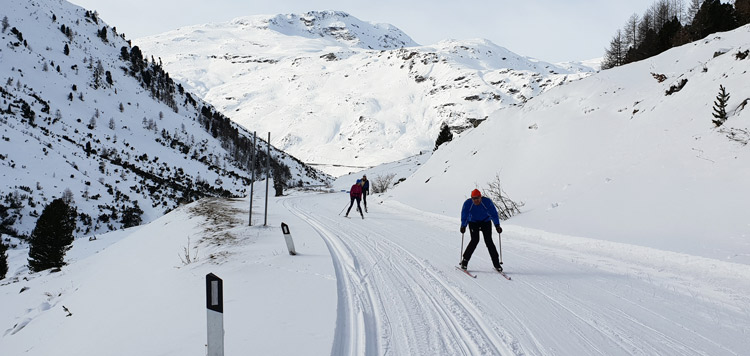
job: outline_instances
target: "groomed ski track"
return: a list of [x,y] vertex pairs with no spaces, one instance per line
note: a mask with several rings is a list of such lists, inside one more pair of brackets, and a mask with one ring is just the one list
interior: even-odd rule
[[602,241],[560,236],[506,225],[502,246],[506,271],[514,280],[509,281],[493,271],[485,245],[481,241],[468,268],[479,276],[475,280],[456,270],[461,242],[457,219],[415,210],[396,202],[382,202],[373,196],[369,200],[370,213],[350,219],[337,214],[349,197],[341,194],[317,194],[280,199],[282,205],[312,228],[328,247],[336,275],[338,294],[336,325],[331,355],[744,355],[750,348],[750,270],[747,266]]

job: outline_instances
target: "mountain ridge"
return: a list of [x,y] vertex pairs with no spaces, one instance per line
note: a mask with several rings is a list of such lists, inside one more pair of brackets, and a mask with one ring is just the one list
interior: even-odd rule
[[[371,166],[404,158],[432,149],[440,127],[444,122],[457,132],[472,128],[500,108],[522,104],[552,87],[587,76],[592,72],[575,66],[565,67],[523,57],[483,39],[458,41],[446,40],[435,45],[375,50],[367,49],[332,40],[312,39],[259,29],[234,22],[198,25],[136,40],[136,44],[152,53],[158,53],[166,68],[180,81],[242,125],[257,126],[274,133],[272,142],[308,163]],[[342,174],[349,171],[328,167],[328,173]],[[366,34],[379,32],[359,27]],[[254,17],[255,21],[263,22],[263,17]]]

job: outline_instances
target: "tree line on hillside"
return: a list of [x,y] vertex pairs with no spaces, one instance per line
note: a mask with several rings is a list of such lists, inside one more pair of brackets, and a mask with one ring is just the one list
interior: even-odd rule
[[[260,178],[265,170],[267,157],[273,172],[277,192],[293,178],[290,169],[281,159],[295,159],[284,154],[268,157],[263,143],[254,144],[246,131],[209,105],[201,105],[179,84],[174,82],[163,68],[161,60],[148,59],[137,47],[131,47],[129,43],[120,50],[121,68],[125,74],[134,77],[153,98],[167,105],[177,113],[179,108],[186,112],[183,117],[197,121],[203,129],[220,142],[227,154],[205,153],[205,144],[187,140],[188,134],[183,124],[182,137],[162,129],[162,135],[155,140],[163,145],[178,150],[220,174],[222,178],[243,179],[249,184],[248,178],[225,168],[231,158],[238,167],[255,170]],[[210,182],[197,176],[194,182],[190,182],[191,176],[178,167],[173,170],[165,163],[157,165],[158,157],[151,158],[144,154],[132,157],[127,151],[119,155],[113,147],[104,147],[98,139],[89,132],[85,139],[67,133],[53,132],[41,122],[51,125],[63,118],[59,109],[56,114],[50,113],[50,102],[42,99],[41,94],[22,84],[20,80],[9,77],[4,86],[0,86],[0,97],[5,104],[0,109],[0,121],[18,118],[20,123],[27,123],[36,135],[55,136],[80,148],[87,158],[98,156],[100,173],[109,175],[108,166],[115,166],[123,178],[128,171],[137,176],[136,184],[128,188],[136,193],[151,197],[155,208],[160,203],[168,208],[166,194],[172,194],[169,198],[184,203],[208,196],[233,196],[232,192],[225,189],[221,179]],[[0,192],[0,233],[21,238],[30,244],[29,267],[33,272],[64,266],[64,254],[72,244],[77,220],[82,222],[84,229],[97,223],[106,224],[110,230],[138,225],[142,222],[143,211],[136,200],[119,190],[120,186],[103,183],[114,200],[113,204],[100,203],[97,213],[78,211],[73,200],[73,194],[69,189],[59,198],[44,206],[41,215],[34,209],[43,205],[35,199],[32,187],[18,186],[16,192]],[[83,60],[88,66],[72,65],[71,70],[90,70],[93,75],[90,86],[96,90],[118,89],[111,73],[103,70],[102,61],[88,54]],[[17,48],[33,52],[22,32],[11,24],[7,16],[0,16],[0,31],[9,33],[7,46],[11,51]],[[75,31],[80,22],[76,19],[72,25],[62,24],[55,26],[63,35],[60,49],[65,56],[80,47],[72,45],[75,39],[84,35]],[[96,36],[103,42],[112,45],[117,36],[127,40],[114,29],[99,25],[96,12],[86,11],[85,21],[97,24]],[[38,220],[34,229],[28,236],[16,231],[15,224],[25,217],[25,206],[32,209],[27,216]],[[11,240],[4,241],[0,238],[0,280],[7,274],[7,246]],[[48,72],[50,67],[60,75],[61,68],[42,56],[40,71]],[[79,118],[76,122],[93,130],[99,114],[99,108],[87,125]],[[98,194],[90,196],[87,190],[81,193],[84,199],[98,200],[102,197]],[[74,83],[71,90],[79,93],[78,98],[83,101],[82,93]],[[308,177],[315,177],[318,173],[306,166]],[[35,104],[31,99],[39,101],[41,113],[34,111]],[[42,149],[45,155],[53,148],[51,144]],[[6,160],[8,154],[0,152],[0,160]],[[53,12],[51,22],[58,22],[58,17]],[[17,164],[11,160],[8,167],[15,169]],[[110,119],[109,129],[114,129],[114,121]],[[43,191],[41,185],[37,182],[37,191]],[[254,165],[250,157],[254,152],[255,156]],[[124,106],[120,103],[119,111],[123,112]],[[87,229],[82,231],[88,234],[91,230]],[[112,142],[117,142],[116,134]],[[73,100],[72,92],[68,99]]]
[[[122,46],[120,58],[130,64],[129,68],[123,68],[127,74],[137,79],[143,88],[149,91],[154,98],[164,103],[177,112],[177,105],[173,95],[177,92],[185,97],[184,105],[194,107],[199,113],[198,121],[203,129],[221,142],[222,146],[238,164],[249,170],[254,169],[259,174],[263,171],[266,153],[261,149],[255,149],[248,134],[241,132],[237,125],[219,111],[208,105],[203,105],[199,108],[198,103],[189,92],[185,91],[181,84],[176,84],[164,69],[160,59],[157,63],[152,56],[150,61],[145,57],[137,45],[130,48]],[[286,183],[292,176],[288,166],[272,157],[270,163],[274,176]],[[251,167],[251,156],[255,150],[256,156],[255,166]]]
[[617,30],[606,50],[601,69],[607,69],[642,60],[659,54],[671,48],[701,39],[713,33],[732,30],[744,25],[750,23],[750,0],[735,0],[733,4],[726,3],[722,4],[720,0],[689,0],[689,6],[685,4],[684,0],[658,0],[649,7],[643,15],[633,14],[627,21],[623,29]]

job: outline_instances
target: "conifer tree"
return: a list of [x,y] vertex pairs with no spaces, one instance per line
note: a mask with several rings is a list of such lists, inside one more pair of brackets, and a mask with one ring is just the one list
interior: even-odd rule
[[737,27],[737,20],[734,7],[730,4],[722,4],[720,0],[705,0],[693,19],[691,26],[692,38],[696,40],[703,38],[713,33],[718,32],[731,30]]
[[691,23],[696,14],[699,10],[703,2],[703,0],[690,0],[690,5],[687,11],[687,16],[690,22]]
[[750,23],[750,0],[736,0],[734,4],[737,16],[738,25],[742,25]]
[[4,241],[0,240],[0,279],[6,278],[5,277],[8,271],[7,255],[6,250],[7,252],[7,246],[2,242]]
[[622,35],[622,31],[617,30],[616,35],[612,39],[609,47],[606,51],[603,63],[601,64],[602,69],[607,69],[622,65],[623,65],[625,60],[625,56],[627,52],[624,36]]
[[107,37],[107,27],[105,26],[100,30],[98,31],[98,35],[102,40],[104,42],[108,42]]
[[435,144],[434,150],[437,150],[439,146],[446,142],[450,142],[453,138],[453,134],[451,133],[450,129],[446,123],[441,124],[441,130]]
[[65,253],[69,250],[73,241],[73,232],[75,228],[75,223],[76,215],[75,208],[70,205],[62,198],[57,198],[45,207],[34,228],[29,238],[30,249],[29,252],[28,265],[33,273],[52,268],[59,268],[63,266]]
[[276,197],[283,196],[283,192],[285,187],[286,187],[286,182],[283,178],[280,170],[276,169],[273,172],[273,186],[275,190],[275,195]]
[[722,126],[728,117],[726,110],[727,103],[730,97],[723,86],[724,85],[720,85],[720,90],[714,102],[713,114],[714,118],[713,123],[718,127]]
[[633,14],[628,20],[623,31],[624,43],[626,51],[639,45],[638,38],[638,25],[640,21],[640,18],[638,14]]
[[133,207],[129,207],[123,208],[121,219],[122,225],[123,223],[123,228],[127,228],[140,225],[142,222],[142,217],[143,211],[138,205],[136,200]]

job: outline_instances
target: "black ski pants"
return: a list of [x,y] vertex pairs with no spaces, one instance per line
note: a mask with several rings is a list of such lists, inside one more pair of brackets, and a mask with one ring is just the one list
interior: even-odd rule
[[357,212],[358,210],[363,217],[363,213],[360,204],[360,197],[351,197],[351,202],[346,214],[348,217],[349,212],[350,212],[353,205],[356,199],[357,207]]
[[469,261],[476,248],[479,243],[480,239],[479,235],[481,230],[486,245],[488,249],[494,267],[500,267],[499,256],[497,249],[492,239],[492,224],[490,220],[486,222],[469,222],[468,226],[470,231],[470,235],[471,239],[463,255],[464,260]]

